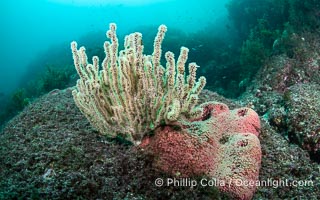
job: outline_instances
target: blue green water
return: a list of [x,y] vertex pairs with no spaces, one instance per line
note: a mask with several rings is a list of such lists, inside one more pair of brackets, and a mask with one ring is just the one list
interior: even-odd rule
[[[170,28],[178,28],[187,32],[194,32],[202,29],[210,24],[218,23],[218,27],[223,26],[224,21],[220,18],[226,18],[226,10],[225,6],[226,0],[218,1],[207,0],[197,1],[193,0],[189,1],[181,0],[176,1],[172,0],[120,0],[116,1],[108,0],[2,0],[0,3],[1,34],[0,41],[1,45],[0,56],[1,61],[0,70],[0,93],[7,94],[14,89],[23,85],[22,80],[26,79],[30,71],[36,73],[40,69],[36,65],[54,64],[64,62],[67,57],[72,55],[69,51],[69,43],[90,32],[99,32],[102,36],[108,28],[109,22],[114,22],[118,24],[118,29],[119,33],[127,34],[130,31],[139,31],[134,28],[141,26],[166,24]],[[63,57],[55,52],[45,52],[53,46],[60,46],[65,46],[66,50]]]

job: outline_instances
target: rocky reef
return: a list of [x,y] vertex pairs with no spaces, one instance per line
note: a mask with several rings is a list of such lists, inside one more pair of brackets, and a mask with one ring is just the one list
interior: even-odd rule
[[[76,198],[93,199],[122,199],[126,198],[133,199],[156,199],[160,196],[169,199],[219,199],[223,198],[228,199],[228,195],[219,194],[218,190],[211,186],[203,187],[199,184],[194,187],[176,187],[172,185],[168,186],[156,187],[154,182],[158,178],[173,178],[153,168],[153,157],[143,154],[134,147],[118,139],[110,140],[98,134],[91,126],[87,120],[77,108],[72,98],[72,89],[54,90],[33,103],[7,124],[0,134],[0,199],[28,198],[72,199]],[[262,158],[259,180],[286,180],[290,181],[299,180],[308,180],[313,181],[313,186],[298,186],[258,187],[253,199],[288,198],[297,197],[307,199],[316,199],[320,196],[319,183],[319,166],[311,161],[308,153],[297,146],[291,144],[285,139],[269,124],[262,120],[259,138],[261,142]],[[241,106],[205,89],[200,96],[200,103],[214,100],[225,103],[231,110]],[[179,173],[174,177],[180,179]],[[194,179],[200,181],[200,177]]]

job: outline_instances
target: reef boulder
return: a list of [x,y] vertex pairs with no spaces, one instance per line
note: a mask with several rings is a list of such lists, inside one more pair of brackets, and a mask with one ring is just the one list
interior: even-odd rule
[[297,144],[309,152],[310,155],[315,161],[320,162],[320,97],[320,86],[317,84],[297,84],[289,88],[289,89],[285,95],[285,100],[287,111],[287,116],[288,136],[291,141]]

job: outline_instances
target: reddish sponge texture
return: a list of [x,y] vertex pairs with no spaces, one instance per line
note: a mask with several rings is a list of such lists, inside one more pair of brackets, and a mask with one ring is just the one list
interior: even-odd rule
[[260,128],[260,121],[258,115],[252,109],[246,108],[242,108],[230,111],[228,107],[224,104],[215,102],[208,102],[200,106],[202,110],[202,115],[189,121],[179,121],[181,129],[177,130],[177,126],[167,126],[156,129],[154,136],[144,138],[140,146],[142,148],[154,155],[155,159],[154,164],[155,167],[171,175],[179,175],[180,177],[205,176],[216,179],[220,183],[226,184],[218,184],[218,188],[222,191],[229,193],[235,199],[250,199],[252,198],[256,188],[254,184],[248,184],[258,181],[259,170],[261,163],[261,149],[258,137]]
[[203,143],[195,137],[187,133],[173,130],[172,127],[167,126],[157,130],[155,135],[150,139],[142,141],[144,142],[139,146],[146,146],[153,151],[156,156],[161,156],[155,161],[155,165],[163,171],[172,174],[176,175],[178,173],[184,176],[200,175],[204,175],[215,166],[213,166],[215,162],[215,158],[211,156],[217,147],[214,143],[211,144],[208,142]]

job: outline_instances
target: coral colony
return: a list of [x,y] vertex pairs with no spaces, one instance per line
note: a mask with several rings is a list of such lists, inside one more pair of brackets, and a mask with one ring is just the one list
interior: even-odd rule
[[77,50],[77,43],[73,41],[71,45],[75,67],[80,77],[77,83],[77,90],[72,91],[76,104],[89,121],[100,133],[113,137],[121,135],[155,157],[153,166],[172,176],[179,174],[180,177],[205,176],[228,184],[218,185],[219,190],[228,193],[235,199],[251,199],[256,189],[255,184],[248,184],[238,185],[239,181],[246,182],[257,182],[261,163],[261,149],[258,137],[260,128],[260,121],[256,112],[248,108],[243,108],[231,110],[224,104],[217,102],[207,102],[197,106],[198,96],[206,84],[206,78],[201,77],[196,82],[196,70],[198,66],[194,63],[190,63],[188,77],[184,71],[188,55],[188,48],[182,47],[176,63],[173,52],[165,52],[166,67],[162,66],[160,62],[162,53],[161,45],[167,30],[166,26],[161,25],[154,41],[154,50],[152,55],[143,55],[142,33],[133,33],[125,37],[124,50],[118,51],[119,45],[116,33],[116,25],[111,23],[107,36],[112,42],[105,41],[104,48],[106,56],[102,63],[102,68],[99,72],[99,57],[93,56],[92,65],[88,63],[84,46]]
[[138,144],[144,135],[159,126],[164,121],[167,125],[177,120],[181,115],[190,116],[198,114],[193,108],[197,102],[199,93],[203,88],[206,82],[205,78],[201,76],[197,83],[195,82],[197,65],[194,62],[189,64],[189,75],[185,84],[185,65],[188,54],[188,49],[184,47],[181,48],[181,52],[176,65],[173,52],[167,52],[165,56],[167,63],[166,69],[160,64],[161,54],[162,53],[161,46],[167,28],[163,25],[159,26],[159,30],[154,42],[154,51],[152,56],[143,54],[142,36],[140,32],[131,34],[125,38],[125,49],[118,53],[118,39],[116,35],[116,25],[112,23],[110,29],[107,33],[107,37],[111,39],[111,42],[105,42],[104,47],[106,56],[102,64],[103,69],[99,72],[98,57],[93,57],[93,64],[88,64],[84,46],[77,50],[77,42],[72,42],[72,48],[74,63],[80,78],[77,84],[78,91],[75,90],[73,93],[76,104],[92,124],[95,127],[102,133],[114,136],[118,133],[125,133],[127,139]]

